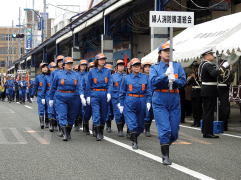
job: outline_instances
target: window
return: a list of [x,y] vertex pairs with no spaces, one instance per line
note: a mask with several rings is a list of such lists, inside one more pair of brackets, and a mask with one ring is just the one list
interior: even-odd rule
[[5,61],[0,61],[0,67],[5,67]]
[[16,54],[16,48],[15,47],[13,48],[9,48],[9,53],[8,52],[8,47],[0,47],[0,54],[12,54]]

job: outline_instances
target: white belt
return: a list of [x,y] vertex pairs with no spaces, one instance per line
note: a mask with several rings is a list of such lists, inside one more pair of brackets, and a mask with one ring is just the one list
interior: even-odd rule
[[202,85],[217,85],[217,82],[202,82]]
[[225,87],[227,87],[227,84],[218,84],[218,86]]
[[199,86],[192,86],[193,89],[198,89],[202,87]]

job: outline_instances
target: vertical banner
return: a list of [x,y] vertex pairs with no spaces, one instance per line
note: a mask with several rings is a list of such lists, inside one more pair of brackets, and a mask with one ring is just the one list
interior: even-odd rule
[[26,44],[25,45],[26,53],[32,49],[32,38],[33,40],[32,35],[32,29],[30,28],[26,28],[26,34],[25,32],[26,36]]

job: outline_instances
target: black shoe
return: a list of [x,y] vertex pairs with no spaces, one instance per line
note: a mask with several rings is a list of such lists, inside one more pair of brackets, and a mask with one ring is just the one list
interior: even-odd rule
[[50,119],[49,126],[49,131],[52,132],[54,131],[54,126],[53,122],[54,124],[54,119]]
[[211,134],[203,134],[203,138],[219,138],[219,136]]
[[60,125],[58,125],[58,135],[59,137],[63,137],[63,131]]
[[93,123],[92,128],[93,137],[96,137],[96,127]]
[[63,139],[61,140],[65,141],[68,141],[67,128],[66,126],[61,126],[61,127],[63,134]]
[[101,141],[102,140],[100,132],[101,131],[101,127],[100,126],[96,126],[95,128],[96,136],[96,141]]
[[70,140],[71,138],[71,134],[72,126],[68,126],[66,127],[67,133],[67,139]]
[[165,144],[161,145],[162,159],[163,162],[161,163],[164,165],[171,165],[172,163],[169,158],[169,144]]
[[44,117],[42,116],[39,117],[40,123],[40,128],[43,129],[44,129]]
[[131,133],[131,137],[130,138],[132,142],[132,148],[133,150],[137,150],[138,148],[137,135],[136,133]]
[[118,134],[119,137],[124,137],[123,129],[123,125],[124,124],[121,123],[117,124]]
[[85,131],[82,131],[86,133],[86,135],[90,135],[89,127],[89,123],[87,123],[89,122],[85,123],[84,122],[83,127]]
[[147,137],[151,137],[150,129],[151,123],[145,123],[145,136]]
[[111,121],[106,121],[106,129],[107,133],[111,133],[112,132],[111,127]]
[[127,126],[127,129],[126,138],[129,139],[131,138],[131,135],[129,130]]
[[103,139],[105,137],[103,136],[104,130],[104,125],[101,125],[100,128],[100,138]]

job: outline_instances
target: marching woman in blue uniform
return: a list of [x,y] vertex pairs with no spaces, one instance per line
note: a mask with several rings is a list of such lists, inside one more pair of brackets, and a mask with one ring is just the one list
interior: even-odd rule
[[[81,84],[80,85],[79,75],[78,73],[72,70],[73,62],[74,62],[72,57],[65,57],[64,60],[63,64],[64,68],[62,71],[57,72],[54,76],[53,82],[52,82],[50,90],[49,99],[50,97],[49,104],[52,107],[56,102],[56,111],[58,115],[58,118],[59,124],[63,133],[63,141],[67,141],[71,139],[71,133],[72,127],[78,115],[78,109],[80,101],[79,93]],[[55,95],[55,102],[53,101],[54,97]]]
[[[186,81],[186,76],[184,71],[180,63],[173,62],[173,69],[169,67],[170,55],[170,44],[165,42],[159,49],[159,56],[157,64],[152,66],[150,72],[150,79],[152,86],[153,90],[154,90],[152,98],[152,104],[159,138],[160,142],[163,162],[164,165],[171,165],[171,162],[169,158],[169,147],[173,142],[177,140],[178,137],[179,125],[181,117],[180,99],[179,94],[179,89],[185,85]],[[172,89],[168,84],[172,83]]]
[[41,63],[40,66],[41,74],[37,75],[34,82],[34,88],[32,92],[31,97],[33,97],[36,93],[37,91],[37,96],[38,112],[40,123],[41,130],[42,129],[44,129],[44,123],[45,105],[45,97],[46,89],[47,85],[45,75],[46,74],[48,70],[47,65],[49,64],[45,63]]
[[[145,136],[147,137],[151,137],[150,129],[153,118],[154,120],[153,108],[151,107],[149,111],[147,110],[146,109],[145,125]],[[147,75],[148,76],[149,76],[150,70],[151,65],[152,67],[152,63],[150,62],[146,62],[142,64],[143,66],[143,73]]]
[[[88,71],[82,79],[81,84],[81,98],[82,110],[83,126],[83,131],[87,133],[85,134],[88,135],[90,134],[89,127],[89,121],[91,117],[92,113],[91,105],[87,103],[86,102],[87,94],[86,85],[87,87],[88,75]],[[90,62],[88,65],[88,70],[91,71],[95,66],[94,62]],[[95,127],[93,123],[92,125],[92,133],[95,138],[96,136]]]
[[[55,72],[54,70],[51,74],[51,77],[52,81],[53,81],[55,74],[59,73],[58,72],[63,70],[63,62],[64,56],[62,55],[58,55],[55,60],[57,66],[55,70]],[[55,114],[58,126],[58,135],[59,137],[63,137],[63,134],[60,126],[58,120],[58,115],[56,111],[55,110]],[[56,103],[54,103],[54,109],[56,109]],[[55,98],[54,99],[55,101]]]
[[26,92],[28,85],[27,81],[26,81],[24,76],[22,76],[20,81],[18,82],[19,90],[20,103],[25,103],[26,96]]
[[103,132],[108,113],[108,103],[110,102],[111,98],[111,91],[110,87],[111,83],[111,74],[110,70],[104,67],[107,58],[106,57],[103,53],[99,53],[101,54],[96,55],[95,64],[95,68],[94,68],[89,72],[88,77],[86,90],[87,94],[87,102],[90,106],[91,103],[92,111],[92,117],[94,126],[96,133],[96,140],[100,142],[103,138]]
[[10,104],[14,99],[14,89],[15,85],[13,77],[8,77],[8,79],[5,84],[6,92],[7,97]]
[[132,73],[125,76],[121,82],[119,98],[120,99],[120,103],[118,106],[121,114],[122,113],[124,112],[125,120],[131,134],[132,148],[134,149],[138,149],[138,144],[137,139],[139,135],[143,132],[144,128],[144,120],[146,112],[146,107],[149,111],[151,107],[151,89],[149,80],[148,76],[142,73],[141,72],[141,61],[137,58],[133,58],[131,61],[131,67]]
[[124,76],[125,76],[124,69],[124,61],[122,60],[117,60],[116,67],[116,74],[115,72],[112,76],[112,81],[111,86],[112,86],[111,90],[111,94],[112,98],[111,100],[114,114],[114,116],[116,123],[119,137],[123,137],[124,136],[123,131],[124,123],[125,125],[124,117],[123,113],[120,113],[120,111],[118,107],[119,101],[119,93],[121,82]]
[[[106,121],[106,129],[107,133],[111,133],[112,132],[111,127],[112,120],[114,119],[113,107],[112,106],[112,102],[111,100],[108,104],[108,113]],[[113,69],[113,65],[111,64],[105,64],[105,68],[109,69],[111,72],[112,75],[114,73]]]
[[[81,59],[79,64],[74,66],[74,70],[79,73],[80,81],[82,83],[83,78],[86,76],[87,72],[88,61],[83,59],[82,61]],[[79,112],[78,116],[75,122],[75,130],[78,131],[83,127],[83,132],[87,132],[85,133],[89,134],[89,128],[87,131],[84,125],[82,127],[83,121],[83,106],[81,102],[80,104],[79,109],[78,113]],[[76,69],[77,67],[77,71]]]
[[46,77],[45,75],[47,85],[46,92],[46,101],[47,111],[49,122],[49,131],[52,132],[54,131],[54,129],[57,125],[57,123],[55,115],[55,111],[54,106],[50,107],[49,102],[50,98],[49,98],[51,83],[52,83],[52,79],[51,74],[55,71],[56,65],[56,63],[55,62],[51,62],[48,66],[49,71],[46,75]]

